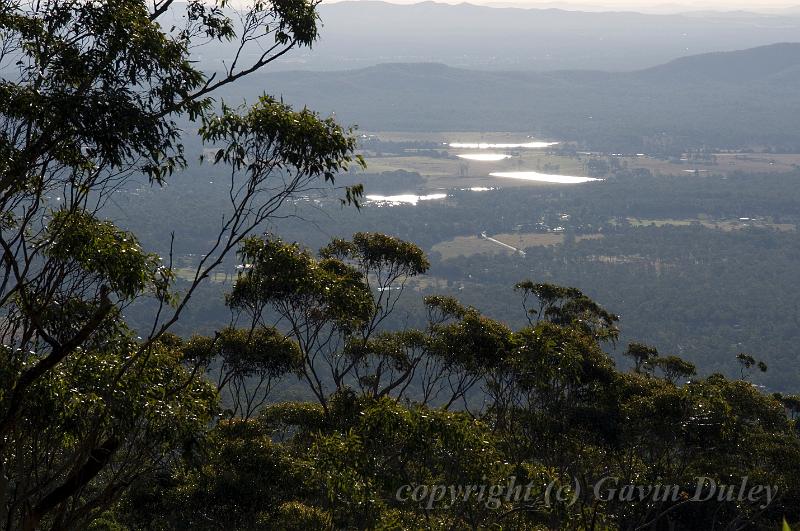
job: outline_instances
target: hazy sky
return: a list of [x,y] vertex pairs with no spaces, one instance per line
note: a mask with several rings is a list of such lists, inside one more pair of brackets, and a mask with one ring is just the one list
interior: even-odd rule
[[[685,10],[710,9],[727,11],[741,9],[764,11],[772,9],[800,6],[800,0],[466,0],[470,3],[502,7],[507,6],[532,7],[569,7],[574,9],[589,8],[596,10],[610,10],[623,9],[667,12]],[[388,0],[394,3],[415,3],[420,0]],[[436,0],[448,3],[460,3],[465,0]],[[328,0],[324,3],[332,3],[339,0]]]

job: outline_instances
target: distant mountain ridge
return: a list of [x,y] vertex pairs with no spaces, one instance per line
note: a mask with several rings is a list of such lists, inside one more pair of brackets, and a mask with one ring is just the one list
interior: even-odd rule
[[354,79],[380,75],[429,76],[448,78],[466,76],[478,76],[483,79],[517,79],[540,80],[561,78],[569,81],[618,79],[627,77],[650,81],[674,81],[679,77],[706,82],[743,83],[767,79],[800,67],[800,42],[772,44],[749,49],[726,52],[714,52],[682,57],[660,65],[630,72],[613,72],[598,70],[584,70],[558,69],[549,71],[479,70],[451,66],[438,62],[387,62],[361,68],[335,71],[285,71],[272,73],[270,77],[315,79],[334,78],[338,76],[348,76]]
[[756,47],[778,42],[800,42],[800,14],[726,13],[644,14],[631,11],[603,12],[568,11],[563,9],[488,7],[465,3],[454,5],[431,2],[403,5],[372,1],[345,2],[322,4],[319,9],[323,25],[319,41],[311,51],[304,50],[292,55],[281,67],[289,69],[351,69],[389,62],[440,62],[456,67],[487,70],[526,70],[585,69],[631,71],[653,66],[687,55]]
[[800,90],[800,43],[784,43],[727,53],[715,53],[683,58],[660,66],[634,72],[614,72],[567,70],[545,72],[468,70],[439,64],[389,63],[361,69],[326,72],[296,71],[259,74],[226,95],[226,100],[251,100],[263,90],[296,105],[307,105],[324,113],[335,112],[342,122],[357,124],[368,130],[431,131],[522,131],[555,139],[576,141],[590,149],[645,149],[654,145],[680,148],[704,145],[722,147],[761,146],[800,150]]
[[[271,65],[272,70],[349,70],[390,62],[437,62],[460,68],[497,71],[510,70],[588,70],[633,71],[658,65],[686,55],[750,48],[780,42],[800,42],[800,12],[787,11],[774,15],[744,12],[661,14],[646,14],[629,11],[609,12],[570,11],[559,9],[488,7],[465,3],[453,5],[430,2],[402,5],[367,0],[322,4],[318,8],[321,21],[319,39],[313,47],[294,50]],[[235,42],[215,42],[195,50],[195,59],[212,69],[223,67],[222,59],[237,52]],[[242,52],[241,60],[253,60],[264,51],[251,45]],[[164,16],[163,24],[180,23],[178,8]],[[229,8],[236,26],[239,17]]]
[[[650,80],[670,81],[679,76],[692,80],[701,80],[705,82],[713,82],[736,83],[767,79],[800,67],[800,42],[792,43],[787,42],[767,45],[749,49],[724,52],[714,52],[682,57],[660,65],[627,73],[633,77]],[[445,75],[457,72],[471,72],[469,69],[451,67],[441,63],[384,63],[352,71],[379,72],[404,71],[408,73]],[[624,75],[620,73],[592,70],[554,70],[549,72],[527,71],[498,71],[493,73],[502,76],[536,77],[563,76],[573,79],[588,78],[598,79]]]
[[732,52],[716,52],[680,58],[663,65],[658,66],[639,72],[640,75],[654,80],[673,78],[677,76],[684,76],[694,80],[725,82],[739,82],[764,79],[784,73],[788,70],[800,67],[800,43],[780,43],[766,46]]

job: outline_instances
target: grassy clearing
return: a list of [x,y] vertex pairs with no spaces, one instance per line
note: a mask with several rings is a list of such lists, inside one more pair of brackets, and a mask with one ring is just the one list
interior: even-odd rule
[[726,231],[742,230],[749,227],[770,228],[781,231],[795,231],[797,227],[793,224],[779,224],[773,223],[763,220],[731,220],[717,221],[701,219],[649,219],[627,218],[629,223],[634,226],[648,226],[652,225],[657,227],[670,226],[689,226],[698,224],[708,228]]
[[[563,243],[564,239],[564,234],[544,233],[503,233],[492,236],[492,237],[508,245],[521,249],[529,247],[559,245]],[[582,235],[576,236],[575,240],[579,241],[591,239],[599,239],[604,236],[600,234],[592,234],[590,235]]]
[[[176,267],[173,271],[178,279],[184,280],[190,282],[194,280],[196,272],[196,268],[188,267]],[[236,273],[227,273],[223,271],[216,271],[208,277],[211,282],[218,283],[232,282],[236,277]]]
[[621,157],[620,161],[628,165],[630,169],[640,168],[647,169],[655,174],[672,175],[687,175],[696,170],[699,175],[708,174],[727,174],[737,171],[756,173],[781,172],[795,171],[800,163],[800,154],[774,154],[748,153],[721,153],[713,155],[716,159],[712,162],[676,161],[661,160],[649,157]]
[[586,176],[585,160],[553,154],[538,150],[505,150],[512,158],[496,162],[487,162],[467,160],[456,158],[458,154],[474,152],[467,150],[450,150],[450,158],[439,158],[422,155],[404,156],[367,156],[368,172],[373,173],[398,170],[415,171],[426,177],[446,176],[485,177],[493,172],[530,171],[567,175]]
[[375,135],[384,141],[400,142],[409,141],[435,142],[442,143],[462,142],[475,143],[516,143],[536,141],[548,141],[549,139],[540,137],[530,138],[528,134],[517,132],[477,132],[473,131],[469,132],[448,131],[444,132],[399,132],[395,131],[383,132],[370,131],[372,132],[361,131],[362,134]]
[[[462,176],[473,178],[486,178],[491,171],[535,171],[565,175],[588,176],[587,163],[593,159],[618,162],[629,169],[647,169],[655,174],[670,175],[687,175],[696,170],[699,175],[708,174],[727,174],[735,171],[752,172],[787,172],[796,170],[800,165],[800,154],[730,153],[715,153],[711,161],[663,160],[646,156],[620,156],[585,154],[568,157],[555,155],[544,150],[495,150],[515,155],[512,159],[496,163],[485,163],[455,159],[440,159],[425,157],[368,157],[369,171],[378,172],[402,169],[417,172],[434,180],[445,177]],[[472,150],[449,149],[447,144],[452,142],[473,143],[523,143],[543,138],[531,138],[523,133],[501,132],[442,132],[420,133],[398,132],[376,132],[377,137],[387,141],[415,141],[436,142],[453,157],[460,153],[468,153]],[[503,179],[503,186],[529,186],[533,184],[524,182],[511,183]],[[432,186],[441,186],[441,183],[431,182]],[[467,167],[467,174],[462,170]]]
[[[438,243],[432,247],[432,251],[440,253],[443,259],[448,259],[479,254],[510,254],[514,251],[478,236],[470,236],[468,237],[457,237],[451,240]],[[538,246],[561,245],[564,240],[564,234],[544,233],[500,233],[491,237],[508,245],[521,249]],[[592,235],[581,235],[576,237],[576,241],[603,238],[599,233]]]
[[512,252],[508,249],[502,247],[492,242],[476,236],[468,237],[457,237],[451,240],[438,243],[432,247],[432,251],[440,253],[443,259],[448,259],[479,254],[508,254]]

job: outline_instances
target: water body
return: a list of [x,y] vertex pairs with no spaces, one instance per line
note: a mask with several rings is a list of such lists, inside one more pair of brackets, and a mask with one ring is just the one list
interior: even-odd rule
[[366,198],[369,201],[386,205],[395,205],[406,204],[417,205],[418,201],[437,200],[446,198],[448,194],[442,193],[438,193],[421,196],[413,194],[404,194],[388,196],[374,195],[367,195]]
[[501,172],[491,173],[490,176],[494,177],[516,179],[521,180],[534,181],[546,183],[569,184],[577,184],[596,181],[602,181],[603,179],[592,178],[588,177],[568,176],[562,175],[544,174],[536,172],[526,171],[519,171],[517,172]]
[[450,143],[449,147],[456,149],[518,149],[522,148],[529,149],[538,149],[550,147],[559,144],[559,142],[529,142],[527,143]]
[[503,154],[485,153],[487,154],[461,154],[457,155],[459,158],[467,160],[487,162],[495,162],[511,158],[511,155]]

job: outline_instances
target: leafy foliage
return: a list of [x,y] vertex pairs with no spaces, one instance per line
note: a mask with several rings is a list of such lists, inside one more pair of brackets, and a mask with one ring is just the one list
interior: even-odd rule
[[[115,522],[109,510],[135,482],[156,477],[196,452],[210,426],[224,418],[252,415],[265,401],[275,379],[300,369],[300,347],[275,329],[224,330],[214,339],[198,337],[186,344],[169,333],[200,286],[252,231],[272,218],[284,204],[320,182],[332,184],[337,173],[363,161],[357,156],[351,131],[306,109],[299,113],[267,96],[241,115],[224,105],[216,115],[212,93],[262,68],[297,47],[310,46],[318,36],[316,2],[304,0],[257,1],[233,11],[226,0],[87,1],[3,2],[0,9],[2,79],[0,83],[0,242],[3,280],[0,284],[0,374],[0,528],[86,528],[93,521]],[[145,178],[158,187],[188,165],[182,141],[199,130],[199,140],[225,144],[217,162],[231,163],[228,215],[212,236],[210,246],[187,289],[177,291],[172,249],[160,256],[144,251],[135,235],[101,218],[99,213],[118,191]],[[204,72],[193,58],[204,46],[220,41],[232,47],[232,57],[214,72]],[[123,311],[143,299],[152,311],[139,336],[130,331]],[[328,277],[344,297],[353,284],[355,273],[328,266]],[[351,185],[342,201],[357,204],[361,189]],[[217,376],[216,389],[207,375]],[[298,509],[286,506],[286,516]]]
[[[745,380],[729,380],[719,374],[697,378],[694,365],[676,356],[660,356],[654,348],[634,342],[626,350],[636,363],[630,372],[620,372],[602,346],[615,333],[617,318],[577,290],[549,284],[519,283],[530,324],[516,332],[447,296],[427,297],[428,327],[372,333],[366,316],[359,327],[339,327],[337,314],[316,306],[322,300],[313,278],[330,274],[321,264],[337,263],[337,271],[360,271],[358,289],[367,287],[374,264],[354,241],[332,241],[318,258],[276,239],[248,241],[250,266],[240,277],[230,301],[246,296],[260,297],[279,313],[295,307],[298,300],[311,301],[303,312],[281,314],[290,322],[301,322],[297,315],[314,314],[315,324],[328,323],[342,338],[319,349],[296,332],[306,381],[319,404],[287,402],[265,406],[257,416],[223,422],[210,431],[208,452],[221,452],[188,473],[176,468],[169,480],[138,493],[146,503],[149,524],[213,529],[223,513],[234,516],[227,524],[242,529],[292,525],[287,515],[323,528],[469,528],[508,526],[517,529],[633,528],[662,525],[682,530],[710,526],[774,525],[785,516],[796,518],[800,445],[795,421],[786,414],[797,409],[793,397],[767,396]],[[637,485],[675,485],[675,497],[597,499],[592,488],[605,477]],[[782,493],[771,505],[706,496],[698,477],[719,485],[762,484]],[[516,486],[528,496],[521,500],[496,489]],[[483,498],[463,493],[471,484],[489,489]],[[329,365],[330,377],[321,378],[322,360]],[[552,489],[569,494],[553,499]],[[309,285],[296,278],[308,274]]]

